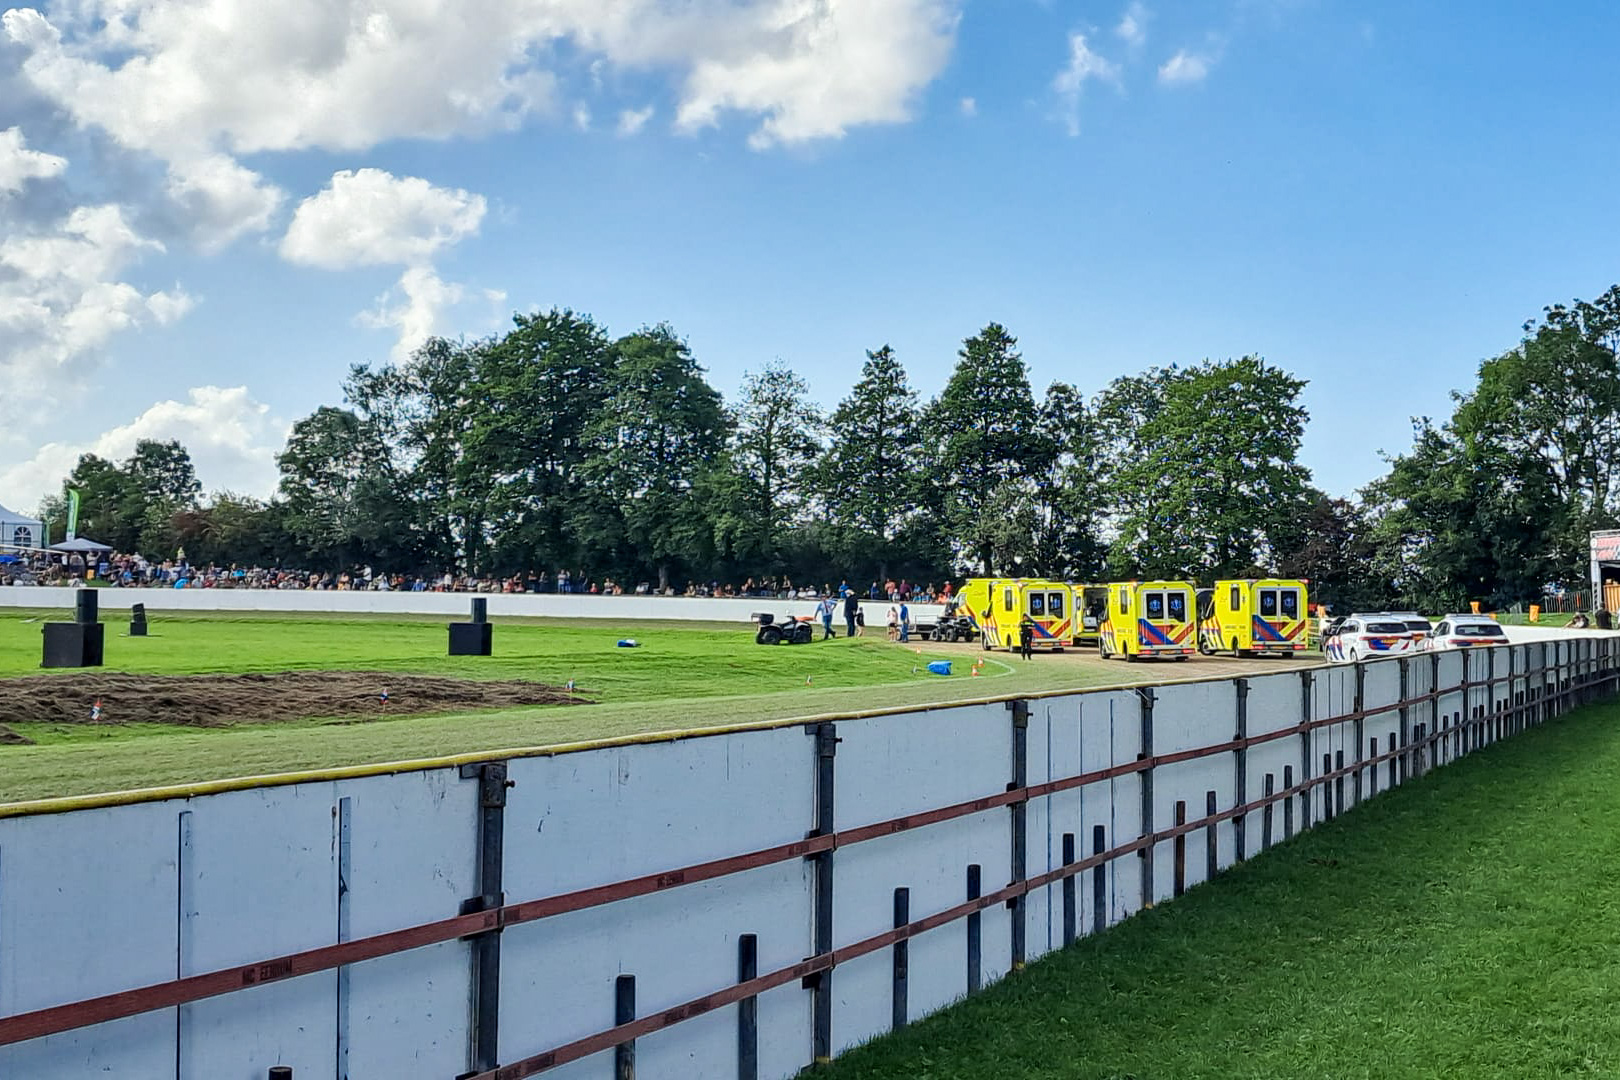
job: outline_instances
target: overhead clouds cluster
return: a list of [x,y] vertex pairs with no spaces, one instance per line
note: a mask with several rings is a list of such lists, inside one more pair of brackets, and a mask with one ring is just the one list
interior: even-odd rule
[[[93,355],[116,333],[180,319],[196,300],[181,286],[138,285],[141,263],[183,249],[209,256],[247,237],[282,232],[276,249],[290,262],[326,270],[369,265],[400,265],[401,280],[363,320],[398,331],[396,354],[437,329],[439,314],[466,290],[438,279],[434,258],[480,229],[486,210],[483,196],[373,169],[339,170],[322,190],[299,200],[243,159],[312,149],[355,155],[390,140],[471,137],[515,129],[537,116],[588,129],[592,110],[583,96],[603,97],[604,73],[619,69],[666,78],[673,106],[662,114],[676,132],[693,133],[741,113],[755,149],[841,136],[855,126],[905,121],[921,91],[943,70],[955,42],[958,0],[509,0],[57,0],[4,11],[0,24],[0,378],[42,389],[62,385],[54,375]],[[75,170],[107,167],[157,170],[158,182],[113,200],[73,193],[120,186]],[[643,132],[661,114],[654,104],[600,101],[623,138]],[[81,163],[35,142],[46,127],[96,141],[107,151]],[[173,221],[175,234],[145,235],[141,221]],[[18,396],[11,396],[0,422],[18,420]]]
[[[1126,61],[1113,60],[1100,53],[1096,31],[1075,30],[1068,35],[1068,61],[1052,80],[1051,89],[1058,102],[1060,119],[1071,138],[1081,133],[1081,102],[1088,82],[1102,83],[1117,91],[1123,91],[1125,65],[1139,57],[1149,39],[1149,28],[1155,14],[1140,0],[1131,0],[1113,27],[1113,36],[1123,45]],[[1211,35],[1202,49],[1180,48],[1157,68],[1157,80],[1162,87],[1180,87],[1202,82],[1220,57],[1221,38]]]

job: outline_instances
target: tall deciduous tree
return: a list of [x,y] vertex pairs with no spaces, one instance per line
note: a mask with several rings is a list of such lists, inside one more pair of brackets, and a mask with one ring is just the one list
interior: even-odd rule
[[926,423],[932,443],[928,477],[941,512],[966,557],[986,573],[994,570],[996,536],[1005,534],[1005,504],[1011,496],[1000,491],[1006,485],[1024,481],[1048,468],[1056,453],[1055,441],[1038,425],[1036,405],[1016,339],[1001,325],[993,323],[965,342],[959,353],[959,362],[939,398],[928,407]]
[[1414,444],[1409,453],[1392,458],[1390,473],[1367,487],[1364,495],[1373,512],[1374,569],[1406,604],[1428,612],[1459,610],[1470,600],[1480,600],[1493,607],[1537,598],[1556,570],[1556,552],[1545,540],[1562,509],[1546,466],[1515,457],[1491,442],[1464,439],[1448,426],[1437,427],[1425,417],[1415,422]]
[[709,385],[684,341],[667,324],[630,335],[616,342],[608,392],[584,434],[587,455],[579,473],[591,492],[576,514],[579,532],[600,565],[656,573],[660,591],[669,585],[673,568],[702,567],[711,556],[714,543],[713,500],[703,489],[723,457],[728,429],[721,395]]
[[415,506],[403,492],[380,432],[351,410],[323,407],[293,425],[286,448],[277,458],[281,473],[280,489],[287,508],[286,527],[317,565],[329,567],[375,561],[388,566],[420,566],[421,540]]
[[1115,574],[1181,577],[1197,573],[1212,578],[1237,576],[1274,562],[1275,542],[1308,506],[1305,490],[1310,475],[1296,460],[1308,414],[1297,400],[1305,383],[1254,356],[1184,369],[1164,368],[1113,383],[1099,396],[1098,411],[1111,442],[1106,451],[1109,491],[1118,516],[1110,561]]
[[808,503],[805,480],[822,447],[823,419],[809,397],[806,381],[778,360],[747,376],[735,412],[736,425],[731,444],[733,474],[728,516],[722,526],[744,563],[764,571],[779,570],[783,528],[801,522]]
[[838,546],[851,563],[883,563],[897,554],[891,548],[905,525],[917,510],[916,461],[920,447],[918,398],[893,350],[886,344],[874,352],[868,351],[860,380],[833,412],[828,424],[829,442],[808,478],[824,508],[826,521],[841,534]]

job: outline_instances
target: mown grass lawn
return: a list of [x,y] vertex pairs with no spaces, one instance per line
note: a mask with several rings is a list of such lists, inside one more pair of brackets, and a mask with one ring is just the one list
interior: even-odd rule
[[[1002,655],[988,660],[982,677],[969,675],[973,654],[951,653],[956,673],[945,679],[919,669],[943,655],[922,642],[906,648],[886,643],[881,627],[860,639],[768,648],[755,645],[748,625],[567,620],[497,620],[492,658],[448,658],[443,618],[180,615],[153,613],[148,638],[128,638],[123,619],[107,618],[106,673],[187,674],[305,670],[361,670],[574,683],[598,705],[468,711],[365,722],[323,722],[235,727],[222,715],[220,729],[177,729],[160,725],[7,723],[35,746],[0,746],[0,802],[120,790],[222,778],[554,744],[653,731],[717,726],[1097,684],[1122,678],[1122,670],[1078,668],[1059,657],[1021,665]],[[40,674],[40,620],[70,618],[69,612],[0,612],[0,677]],[[620,638],[637,639],[638,648],[617,648]]]
[[843,1057],[819,1075],[825,1080],[1183,1080],[1191,1078],[1522,1078],[1620,1076],[1620,706],[1596,706],[1495,746],[1410,784],[1100,936],[1078,942],[975,998]]

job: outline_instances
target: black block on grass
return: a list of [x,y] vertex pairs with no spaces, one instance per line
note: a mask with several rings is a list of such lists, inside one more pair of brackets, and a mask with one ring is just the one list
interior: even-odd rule
[[43,628],[43,649],[42,668],[70,668],[99,667],[103,665],[105,627],[101,623],[46,623]]
[[144,604],[137,603],[132,606],[129,634],[131,637],[140,636],[147,636],[148,626],[144,608]]
[[80,588],[76,593],[76,612],[75,621],[81,624],[93,624],[98,622],[98,596],[96,588]]
[[485,622],[449,623],[448,656],[492,656],[492,624]]

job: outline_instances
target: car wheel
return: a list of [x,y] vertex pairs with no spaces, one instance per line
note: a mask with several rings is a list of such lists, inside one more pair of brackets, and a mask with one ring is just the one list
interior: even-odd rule
[[756,639],[761,645],[776,645],[781,643],[783,635],[781,629],[774,625],[766,625],[761,628]]
[[1358,663],[1358,652],[1352,647],[1348,652],[1348,657],[1350,663]]

